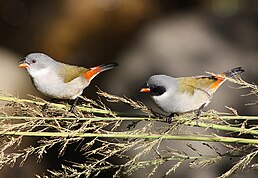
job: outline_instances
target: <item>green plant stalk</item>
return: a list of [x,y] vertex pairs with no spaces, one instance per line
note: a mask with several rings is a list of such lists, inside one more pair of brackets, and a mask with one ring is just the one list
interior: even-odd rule
[[[47,104],[45,102],[35,101],[27,99],[21,99],[13,97],[3,96],[0,95],[0,101],[7,101],[24,103],[22,102],[27,103],[31,103],[43,106],[43,105]],[[77,106],[76,108],[80,110],[81,111],[82,111],[90,113],[107,114],[112,114],[112,113],[114,114],[115,113],[108,110],[106,110],[100,109],[87,107]],[[59,108],[67,108],[69,107],[65,104],[52,103],[48,103],[49,105]]]
[[256,130],[249,129],[237,127],[227,126],[229,125],[223,125],[208,123],[201,122],[195,121],[188,121],[183,124],[186,124],[192,126],[196,126],[204,128],[208,128],[218,130],[233,132],[238,132],[242,134],[247,134],[258,135],[258,131]]
[[258,116],[219,116],[220,119],[229,120],[234,120],[232,119],[239,120],[258,120]]
[[[13,116],[10,116],[6,117],[0,117],[0,119],[6,119],[25,120],[36,120],[40,119],[49,120],[71,120],[90,121],[133,121],[137,120],[148,121],[154,120],[156,119],[145,117],[141,118],[135,117],[106,117],[80,118],[52,118],[32,117],[27,117]],[[196,126],[204,128],[208,128],[217,130],[221,130],[225,131],[234,132],[245,134],[247,134],[258,135],[258,131],[256,130],[249,129],[237,127],[234,127],[226,125],[222,125],[210,123],[206,123],[198,121],[188,121],[184,122],[184,124],[192,126]],[[247,116],[242,116],[246,119],[249,117]],[[253,119],[253,117],[250,118]]]
[[18,116],[0,116],[0,121],[1,119],[16,120],[41,120],[39,119],[48,120],[70,120],[87,121],[131,121],[136,120],[143,121],[150,120],[148,121],[155,120],[155,119],[147,117],[90,117],[80,118],[72,117],[74,118],[68,117],[36,117]]
[[[4,119],[23,120],[35,120],[39,119],[50,120],[75,120],[75,119],[83,121],[87,120],[96,121],[105,121],[128,120],[151,121],[160,121],[163,119],[159,119],[148,117],[108,117],[91,117],[79,118],[75,118],[67,117],[69,118],[61,117],[36,117],[18,116],[0,116],[0,119]],[[219,116],[220,119],[227,120],[258,120],[258,116]],[[205,117],[201,117],[199,122],[197,123],[202,123],[203,120],[209,120]],[[179,119],[183,121],[185,119]],[[194,121],[189,121],[192,122]]]
[[0,132],[0,135],[5,135],[22,136],[43,137],[88,137],[109,138],[119,138],[126,139],[124,138],[143,139],[154,139],[175,140],[196,141],[216,142],[229,143],[254,144],[258,144],[258,140],[257,139],[253,139],[235,138],[231,137],[213,136],[214,137],[206,136],[202,136],[182,135],[161,135],[155,134],[151,135],[143,134],[118,133],[107,133],[109,134],[101,133],[71,133],[51,132],[18,132],[13,131],[9,132]]

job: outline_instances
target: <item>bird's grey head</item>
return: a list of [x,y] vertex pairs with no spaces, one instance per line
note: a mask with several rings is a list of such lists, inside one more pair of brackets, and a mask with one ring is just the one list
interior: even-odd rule
[[141,91],[142,92],[149,92],[151,96],[159,96],[163,95],[166,91],[170,90],[174,90],[176,87],[176,80],[172,77],[165,75],[154,75],[150,77]]
[[23,68],[26,68],[31,75],[45,69],[49,67],[52,67],[56,65],[56,61],[55,61],[50,57],[45,54],[41,53],[32,53],[28,55],[20,62],[24,64],[23,66],[26,66]]

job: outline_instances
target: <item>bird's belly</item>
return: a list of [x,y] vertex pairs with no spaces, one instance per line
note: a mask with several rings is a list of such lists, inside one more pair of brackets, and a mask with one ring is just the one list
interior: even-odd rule
[[43,94],[52,98],[63,99],[74,99],[82,94],[84,88],[85,88],[90,84],[84,79],[79,77],[67,83],[65,83],[59,78],[54,78],[42,79],[42,78],[33,80],[35,87]]
[[210,101],[211,97],[209,94],[202,91],[197,91],[192,95],[187,93],[175,94],[174,94],[170,96],[159,96],[160,98],[154,96],[153,98],[159,107],[166,112],[171,113],[183,113],[199,109],[203,104],[207,105]]

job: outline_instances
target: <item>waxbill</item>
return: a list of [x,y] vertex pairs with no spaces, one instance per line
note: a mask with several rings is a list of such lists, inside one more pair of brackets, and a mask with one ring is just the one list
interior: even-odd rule
[[91,80],[101,72],[111,69],[119,65],[116,63],[105,64],[90,68],[78,67],[79,66],[65,64],[57,61],[45,54],[41,53],[31,53],[22,60],[19,65],[20,68],[26,68],[28,73],[32,79],[34,85],[38,91],[47,96],[52,98],[59,99],[64,99],[75,100],[73,106],[70,110],[73,110],[75,106],[79,96],[82,94],[84,89],[90,84]]
[[157,105],[162,110],[170,114],[170,115],[184,113],[191,111],[197,111],[198,118],[201,110],[210,103],[213,95],[219,87],[225,80],[224,76],[228,77],[232,77],[245,71],[241,67],[237,67],[223,73],[219,75],[201,76],[183,77],[175,78],[170,76],[164,75],[154,75],[149,78],[145,85],[139,92],[146,92],[150,94],[154,101]]

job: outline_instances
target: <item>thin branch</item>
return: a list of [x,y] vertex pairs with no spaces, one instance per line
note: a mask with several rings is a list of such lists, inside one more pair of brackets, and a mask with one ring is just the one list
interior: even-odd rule
[[[141,121],[161,121],[161,119],[158,119],[146,117],[102,117],[74,118],[61,118],[59,117],[55,118],[35,117],[29,117],[13,116],[10,116],[6,117],[0,117],[0,119],[4,119],[23,120],[70,120],[87,121],[95,122],[98,121],[136,121],[134,120]],[[182,123],[186,125],[192,126],[196,126],[204,128],[208,128],[218,130],[241,133],[242,134],[249,134],[258,135],[258,131],[256,130],[243,128],[230,126],[228,125],[224,125],[209,123],[202,122],[201,119],[198,121],[192,120],[194,121],[188,121],[187,118],[180,118],[180,121],[184,121]],[[254,120],[258,119],[258,116],[231,116],[233,117],[227,116],[222,116],[219,118],[226,118],[230,119],[237,118],[243,118],[246,120],[251,119],[249,120]]]
[[[0,116],[0,121],[1,119],[14,120],[40,120],[38,119],[47,120],[73,120],[75,119],[79,121],[113,121],[117,120],[130,121],[136,120],[143,121],[161,121],[166,120],[161,118],[142,117],[83,117],[79,118],[63,117],[37,117],[19,116]],[[258,120],[258,116],[218,116],[218,119],[227,120]],[[206,117],[200,117],[199,121],[206,120],[210,120]],[[184,118],[180,117],[180,120],[184,120]],[[174,119],[177,120],[177,118]],[[186,117],[185,120],[187,119]]]
[[[8,96],[4,96],[0,95],[0,101],[5,101],[21,103],[30,103],[38,105],[43,106],[46,104],[48,104],[57,108],[68,108],[71,107],[66,104],[57,103],[53,103],[38,101],[27,99],[21,99],[14,97]],[[80,106],[75,107],[81,111],[82,111],[90,113],[105,114],[114,114],[114,113],[108,110],[106,110],[90,107]]]
[[52,137],[88,137],[93,138],[91,137],[106,138],[117,138],[130,139],[128,138],[137,139],[156,139],[173,140],[177,140],[198,141],[214,142],[231,143],[252,144],[258,144],[258,140],[256,139],[232,138],[234,137],[211,136],[200,136],[180,135],[162,135],[154,134],[150,135],[144,134],[139,134],[119,133],[114,133],[114,132],[106,134],[98,133],[70,133],[50,132],[18,132],[12,131],[10,132],[0,132],[0,135],[10,135],[21,136]]

